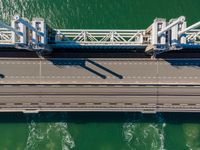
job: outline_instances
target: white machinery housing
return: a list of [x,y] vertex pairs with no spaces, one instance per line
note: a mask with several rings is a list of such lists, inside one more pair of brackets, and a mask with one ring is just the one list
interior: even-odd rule
[[[44,21],[44,19],[40,18],[35,18],[37,19],[33,19],[32,24],[32,26],[38,31],[36,32],[32,32],[32,39],[34,44],[45,45],[47,44],[47,38],[46,25]],[[38,32],[39,34],[36,33]]]
[[13,28],[19,32],[20,32],[21,35],[19,35],[14,32],[12,34],[13,43],[20,44],[25,44],[23,45],[27,44],[28,40],[27,37],[28,39],[27,34],[27,27],[23,24],[18,21],[17,21],[13,19],[11,22],[11,24],[12,28]]

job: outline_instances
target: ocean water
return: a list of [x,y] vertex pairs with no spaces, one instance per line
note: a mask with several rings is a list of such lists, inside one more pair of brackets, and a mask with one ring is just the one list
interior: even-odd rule
[[[200,150],[200,114],[188,113],[161,113],[150,115],[145,115],[138,113],[48,113],[32,114],[10,113],[0,113],[0,150]],[[8,23],[14,14],[19,14],[30,19],[34,17],[44,17],[50,26],[54,28],[71,28],[75,29],[79,28],[92,29],[139,29],[148,27],[152,22],[155,17],[165,17],[169,19],[175,17],[182,15],[186,16],[189,24],[200,20],[200,1],[198,0],[117,0],[0,0],[0,18]]]

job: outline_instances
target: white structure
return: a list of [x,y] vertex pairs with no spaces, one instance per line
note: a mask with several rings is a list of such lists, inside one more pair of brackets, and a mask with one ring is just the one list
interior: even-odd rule
[[185,21],[185,17],[183,16],[180,17],[176,20],[170,23],[164,28],[160,31],[158,32],[158,36],[162,36],[160,35],[162,34],[167,31],[168,31],[173,27],[179,24],[184,22]]
[[198,22],[191,26],[187,28],[187,23],[184,16],[182,16],[176,19],[172,19],[168,22],[167,23],[165,19],[159,18],[160,19],[155,19],[153,24],[146,30],[146,34],[150,35],[149,45],[147,47],[145,51],[148,53],[150,53],[154,55],[162,53],[168,51],[176,50],[180,50],[186,48],[200,48],[200,44],[197,43],[198,38],[200,33],[200,29],[195,30],[193,30],[199,26],[200,26],[200,22]]
[[172,19],[168,22],[166,19],[160,18],[155,19],[153,23],[150,27],[145,30],[103,30],[65,29],[55,29],[51,30],[46,28],[46,25],[44,19],[38,18],[32,20],[32,22],[26,19],[22,18],[18,15],[15,15],[13,18],[10,26],[0,21],[0,26],[3,28],[0,28],[0,47],[11,47],[21,49],[25,49],[38,52],[51,52],[52,48],[71,48],[90,47],[123,48],[128,48],[135,49],[139,48],[146,49],[145,51],[150,54],[154,56],[157,54],[173,50],[180,50],[186,48],[196,48],[200,49],[200,29],[195,29],[200,26],[200,21],[188,27],[184,17],[182,16],[176,19]]
[[13,32],[14,38],[15,45],[19,43],[15,39],[22,38],[19,40],[21,45],[22,43],[21,41],[23,40],[23,44],[27,45],[25,46],[17,45],[16,48],[22,49],[26,49],[36,51],[50,51],[49,47],[48,49],[47,46],[47,38],[46,25],[44,21],[44,19],[38,18],[33,20],[32,23],[25,19],[20,17],[19,15],[15,15],[13,18],[12,24],[13,28],[14,28],[19,31],[23,33],[23,36],[14,35],[16,34],[14,33]]
[[[182,25],[184,23],[185,19],[186,18],[182,16],[177,19],[171,20],[168,24],[165,19],[155,19],[153,24],[152,27],[152,40],[151,44],[156,46],[157,45],[166,46],[163,48],[165,48],[170,44],[165,42],[167,41],[169,42],[172,41],[173,43],[174,39],[176,42],[178,39],[177,34],[178,36],[178,32],[180,25]],[[169,36],[168,37],[167,34],[170,35],[169,30],[171,30],[171,40],[169,40]]]
[[[27,27],[23,24],[17,20],[13,19],[12,19],[11,23],[12,29],[13,27],[16,31],[17,29],[17,32],[14,32],[12,33],[13,43],[19,44],[23,44],[26,45],[28,41],[27,36]],[[16,34],[18,32],[21,34]]]
[[164,28],[165,30],[166,24],[166,19],[155,19],[153,24],[152,25],[151,39],[151,43],[152,45],[163,44],[165,45],[166,43],[166,33],[162,32],[163,30]]
[[41,18],[37,18],[32,21],[32,24],[27,21],[19,16],[20,15],[15,15],[14,18],[15,22],[17,22],[22,26],[25,28],[27,28],[31,34],[30,35],[32,36],[28,37],[32,40],[32,44],[39,45],[46,45],[47,43],[46,29],[46,25],[44,21],[45,20]]
[[135,46],[136,48],[147,46],[143,44],[143,34],[145,30],[72,30],[60,29],[56,29],[57,34],[54,46],[59,47],[59,46],[66,47],[70,47],[79,46],[77,47],[84,46],[104,46],[108,47],[119,46],[117,47],[124,46],[129,47],[129,46],[134,48]]
[[33,18],[32,25],[35,30],[32,34],[32,39],[34,44],[45,45],[47,44],[47,38],[46,25],[44,21],[44,19],[40,18],[35,18],[34,20]]
[[[175,45],[179,44],[186,44],[186,39],[185,35],[180,36],[179,33],[180,32],[182,32],[186,27],[187,26],[185,21],[181,21],[183,22],[178,22],[176,25],[171,28],[171,41],[170,39],[171,43],[169,44],[177,46]],[[177,20],[175,19],[171,19],[169,23],[171,24],[175,22]]]

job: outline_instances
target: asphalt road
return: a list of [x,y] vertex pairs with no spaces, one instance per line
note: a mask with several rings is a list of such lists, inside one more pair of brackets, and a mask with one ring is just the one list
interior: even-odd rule
[[162,86],[164,87],[156,86],[123,86],[117,85],[108,87],[108,86],[87,85],[81,86],[74,86],[70,85],[66,86],[60,86],[56,85],[48,86],[49,85],[43,86],[40,85],[36,86],[25,85],[17,86],[5,85],[0,87],[0,112],[12,111],[16,111],[29,113],[35,112],[46,111],[121,111],[142,112],[146,113],[165,112],[200,112],[200,86],[187,86],[189,87],[181,86]]
[[159,59],[155,60],[147,59],[136,59],[130,58],[112,59],[108,58],[74,59],[53,59],[19,58],[0,58],[0,111],[19,111],[28,112],[51,111],[138,111],[148,113],[165,111],[166,112],[200,112],[200,59]]
[[0,58],[0,84],[141,84],[145,85],[150,84],[185,84],[200,85],[200,59],[167,59],[165,60],[161,59],[157,60],[145,59],[133,59],[129,58],[113,59],[106,58],[104,59],[100,58],[92,59],[79,59],[81,58],[73,59],[41,59],[29,58],[25,59],[21,58],[13,59],[15,58]]

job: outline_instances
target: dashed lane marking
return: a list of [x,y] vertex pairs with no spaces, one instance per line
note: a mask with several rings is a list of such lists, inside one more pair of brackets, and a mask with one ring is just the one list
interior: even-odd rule
[[[98,63],[98,64],[107,65],[155,65],[158,63],[156,62],[127,62],[129,61],[125,62],[116,61],[110,62],[102,62],[94,61]],[[15,60],[14,62],[12,61],[6,61],[0,62],[0,65],[6,65],[4,64],[9,65],[39,65],[39,61],[35,62],[35,61],[30,62],[32,61],[27,62],[29,61],[20,62]],[[182,62],[178,63],[180,62],[170,64],[170,62],[158,62],[159,65],[166,65],[185,66],[183,65],[188,66],[186,65],[193,66],[198,66],[196,67],[200,66],[200,62]],[[81,62],[80,64],[78,63],[72,63],[74,62],[70,63],[70,62],[68,63],[57,63],[57,65],[64,65],[68,66],[73,65],[71,66],[76,65],[81,65]],[[42,65],[53,65],[53,62],[46,62],[42,61]]]
[[[7,79],[40,79],[38,78],[46,79],[44,78],[51,79],[49,78],[56,79],[92,79],[90,78],[97,79],[97,78],[101,79],[101,77],[97,76],[4,76],[6,77],[2,80]],[[190,77],[192,76],[185,77],[187,76],[179,76],[175,77],[171,76],[170,77],[164,76],[157,76],[159,77],[153,76],[124,76],[123,79],[119,79],[121,80],[126,79],[200,79],[200,75],[198,78],[198,76]],[[118,79],[117,77],[113,76],[106,76],[106,79]]]

